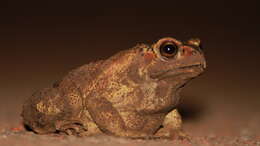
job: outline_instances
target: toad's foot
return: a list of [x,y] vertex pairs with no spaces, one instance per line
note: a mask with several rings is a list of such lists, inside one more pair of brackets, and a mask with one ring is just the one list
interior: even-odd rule
[[68,135],[72,135],[79,136],[86,135],[83,133],[86,133],[88,131],[87,126],[86,126],[79,122],[75,121],[59,121],[61,122],[57,122],[56,127],[56,128],[59,133],[63,133]]

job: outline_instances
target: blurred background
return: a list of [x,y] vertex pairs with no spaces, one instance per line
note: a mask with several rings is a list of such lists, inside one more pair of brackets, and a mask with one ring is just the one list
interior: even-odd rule
[[14,127],[20,124],[20,113],[23,101],[35,91],[48,86],[65,75],[72,69],[95,60],[104,59],[123,49],[128,49],[141,42],[150,43],[167,36],[174,37],[180,40],[185,40],[191,37],[199,37],[202,41],[208,65],[206,73],[188,85],[182,93],[184,98],[180,107],[183,116],[186,129],[192,133],[204,135],[210,133],[226,135],[243,133],[245,128],[256,131],[260,129],[258,123],[260,110],[259,75],[260,59],[260,40],[259,34],[260,30],[259,5],[257,0],[240,1],[236,0],[224,1],[180,1],[126,1],[117,2],[109,1],[53,1],[49,0],[41,1],[29,1],[7,0],[0,3],[0,102],[0,127]]

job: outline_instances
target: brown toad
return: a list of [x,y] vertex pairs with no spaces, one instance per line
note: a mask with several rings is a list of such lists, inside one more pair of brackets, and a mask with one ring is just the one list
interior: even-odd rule
[[151,45],[141,44],[135,46],[134,48],[122,51],[107,59],[84,65],[72,71],[60,81],[55,83],[53,87],[44,89],[36,93],[26,101],[23,107],[22,115],[24,124],[37,133],[42,134],[52,133],[56,132],[82,136],[93,135],[101,133],[118,136],[137,138],[154,137],[171,137],[177,133],[181,128],[181,118],[176,108],[180,98],[179,93],[184,85],[189,81],[202,73],[206,66],[205,59],[200,47],[200,39],[191,39],[185,42],[181,42],[173,38],[163,38]]

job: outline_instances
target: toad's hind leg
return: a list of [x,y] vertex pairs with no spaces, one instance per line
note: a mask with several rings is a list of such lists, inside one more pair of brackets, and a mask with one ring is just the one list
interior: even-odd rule
[[55,124],[55,122],[59,116],[62,112],[61,110],[62,108],[62,104],[57,104],[56,102],[59,97],[58,91],[56,89],[52,88],[46,88],[46,89],[39,91],[35,93],[29,98],[28,98],[23,106],[22,116],[24,125],[35,132],[41,134],[51,133],[56,131]]
[[22,114],[24,125],[33,131],[39,134],[60,133],[64,133],[70,135],[82,136],[85,135],[92,135],[89,133],[98,133],[98,129],[92,121],[89,115],[84,108],[82,102],[82,98],[78,92],[70,92],[66,93],[56,88],[48,88],[35,93],[32,97],[28,98],[23,106]]

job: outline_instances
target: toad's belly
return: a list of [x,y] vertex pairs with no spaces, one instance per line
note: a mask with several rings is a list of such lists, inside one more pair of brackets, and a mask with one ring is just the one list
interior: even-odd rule
[[166,114],[148,115],[141,115],[137,113],[133,112],[120,112],[120,114],[125,123],[126,128],[130,130],[137,131],[148,134],[153,134],[159,129],[163,122],[165,115]]

